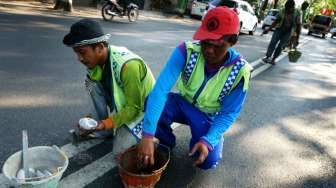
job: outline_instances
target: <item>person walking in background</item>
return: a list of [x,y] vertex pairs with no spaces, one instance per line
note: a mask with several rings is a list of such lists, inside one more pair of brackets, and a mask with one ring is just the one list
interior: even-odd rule
[[271,29],[275,27],[275,30],[273,34],[266,53],[266,57],[262,58],[263,62],[268,63],[274,65],[276,64],[275,59],[280,55],[283,48],[285,46],[292,35],[293,31],[297,33],[292,36],[296,36],[295,41],[291,41],[297,45],[299,44],[299,39],[301,31],[301,17],[300,10],[295,9],[295,4],[294,0],[288,0],[285,4],[285,8],[281,10],[280,11],[276,19],[271,26],[267,29],[263,31],[263,34],[267,34]]

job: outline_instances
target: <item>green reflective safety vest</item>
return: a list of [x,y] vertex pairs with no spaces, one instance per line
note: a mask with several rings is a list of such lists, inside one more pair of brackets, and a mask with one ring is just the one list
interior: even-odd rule
[[[292,33],[296,28],[297,27],[297,23],[296,20],[299,15],[300,22],[300,24],[302,20],[301,15],[301,14],[300,10],[296,9],[294,11],[293,26],[291,30]],[[278,18],[279,16],[280,20],[277,24],[276,27],[276,28],[280,28],[282,25],[284,21],[285,17],[285,10],[283,7],[279,12]]]
[[[154,76],[151,71],[142,58],[130,51],[126,48],[117,46],[110,45],[109,48],[110,61],[111,65],[112,79],[112,88],[114,103],[115,108],[117,112],[124,107],[126,103],[126,99],[125,94],[123,90],[123,84],[121,78],[121,71],[124,64],[131,60],[140,60],[146,67],[146,75],[142,82],[145,87],[145,91],[142,97],[144,98],[148,95],[152,88],[155,82]],[[99,66],[97,66],[93,69],[88,71],[90,79],[97,81],[101,80],[103,69]]]
[[[203,56],[201,52],[201,48],[198,42],[186,42],[187,54],[187,59],[186,64],[179,78],[177,85],[179,91],[182,96],[188,101],[196,106],[197,108],[206,113],[212,113],[219,112],[221,107],[221,102],[225,96],[227,96],[237,85],[241,79],[244,79],[244,83],[243,90],[245,91],[248,89],[250,74],[251,67],[245,60],[238,57],[237,62],[227,67],[223,67],[211,78],[206,82],[205,86],[202,86],[206,78],[204,73],[205,65],[205,61]],[[200,91],[198,90],[202,87],[204,88]]]

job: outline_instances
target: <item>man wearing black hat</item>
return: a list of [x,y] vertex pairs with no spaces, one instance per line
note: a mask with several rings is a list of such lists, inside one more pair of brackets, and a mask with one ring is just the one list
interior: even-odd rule
[[[155,85],[146,102],[146,110],[144,118],[143,136],[138,147],[138,160],[145,165],[154,165],[155,161],[154,139],[157,138],[161,145],[165,145],[172,149],[176,146],[176,138],[172,128],[172,122],[182,123],[189,126],[191,135],[189,145],[189,156],[194,159],[194,165],[204,170],[216,168],[222,157],[224,134],[233,124],[237,118],[243,105],[248,90],[250,77],[250,66],[238,52],[232,48],[237,43],[239,30],[239,19],[237,14],[230,8],[222,6],[210,10],[205,16],[200,26],[195,33],[193,37],[194,41],[186,41],[177,46],[161,72]],[[179,93],[169,92],[176,85]]]
[[[106,130],[117,130],[115,141],[119,143],[114,145],[114,152],[118,153],[123,149],[135,144],[141,134],[142,126],[142,121],[145,99],[151,90],[155,81],[151,71],[142,58],[125,48],[111,45],[108,45],[109,34],[105,34],[98,22],[88,19],[82,19],[72,25],[69,33],[64,37],[63,42],[67,46],[72,47],[80,62],[87,67],[87,77],[85,81],[85,85],[88,92],[94,108],[93,112],[93,118],[99,120],[98,126],[91,135],[100,136],[107,132],[114,132]],[[115,113],[109,116],[108,110]]]

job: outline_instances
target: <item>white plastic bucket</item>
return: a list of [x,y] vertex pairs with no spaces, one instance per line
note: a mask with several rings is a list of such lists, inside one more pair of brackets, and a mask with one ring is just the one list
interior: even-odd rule
[[22,168],[22,151],[19,151],[9,157],[4,164],[2,170],[5,177],[9,179],[12,185],[18,188],[56,188],[64,172],[68,166],[69,161],[67,156],[56,146],[51,147],[47,146],[39,146],[35,147],[28,148],[28,157],[29,155],[28,162],[29,168],[39,169],[43,168],[48,170],[48,171],[52,172],[52,175],[48,177],[42,179],[38,178],[33,179],[35,178],[25,179],[29,181],[17,181],[16,176],[19,169]]

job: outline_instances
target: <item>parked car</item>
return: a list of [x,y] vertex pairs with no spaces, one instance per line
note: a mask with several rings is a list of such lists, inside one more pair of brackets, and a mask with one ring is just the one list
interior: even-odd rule
[[277,9],[272,9],[270,10],[269,10],[266,16],[263,21],[262,28],[264,30],[268,27],[270,27],[276,19],[278,14],[279,14],[279,10]]
[[332,39],[335,35],[336,37],[336,27],[335,27],[330,30],[331,36]]
[[204,11],[203,16],[207,13],[207,11],[213,8],[220,6],[225,6],[233,9],[238,15],[240,22],[240,32],[246,32],[246,31],[251,35],[253,35],[257,27],[258,20],[253,9],[249,3],[245,1],[239,0],[214,0],[210,2],[206,8],[206,11]]
[[328,34],[329,33],[332,22],[332,18],[330,16],[320,15],[316,15],[312,20],[309,25],[308,31],[308,35],[315,34],[322,34],[322,38],[325,38],[326,34]]
[[207,5],[209,1],[210,0],[193,0],[192,3],[192,5],[190,15],[196,17],[202,17],[204,12],[206,9]]

